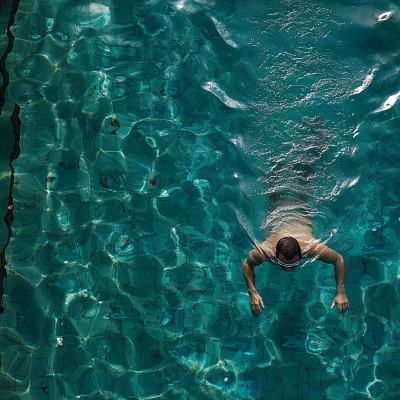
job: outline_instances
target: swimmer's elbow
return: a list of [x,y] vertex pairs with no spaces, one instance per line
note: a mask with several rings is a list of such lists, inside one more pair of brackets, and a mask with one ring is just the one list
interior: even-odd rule
[[252,270],[254,269],[254,265],[250,262],[249,261],[247,257],[243,262],[242,265],[242,269],[243,271]]
[[338,257],[336,262],[341,263],[339,264],[344,264],[344,257],[343,259],[342,255],[338,254]]
[[250,268],[254,268],[256,266],[261,264],[264,260],[264,259],[258,250],[252,250],[249,254],[245,261],[248,265]]
[[332,250],[329,252],[334,254],[330,254],[330,256],[327,261],[324,262],[330,263],[336,266],[337,265],[339,265],[344,264],[344,260],[342,256],[338,253]]
[[343,262],[343,258],[340,254],[326,246],[327,245],[323,245],[322,248],[316,249],[315,254],[316,257],[321,261],[328,264],[332,264],[336,265],[338,263]]

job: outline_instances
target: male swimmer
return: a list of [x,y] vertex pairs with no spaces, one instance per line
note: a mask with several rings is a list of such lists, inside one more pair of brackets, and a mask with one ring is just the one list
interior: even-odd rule
[[242,268],[243,275],[246,282],[250,298],[250,309],[253,315],[257,317],[261,314],[261,306],[265,307],[261,297],[257,292],[255,285],[255,280],[254,267],[267,260],[277,264],[284,272],[292,272],[297,269],[303,258],[310,257],[317,258],[326,263],[330,263],[334,265],[336,285],[336,295],[333,300],[331,307],[332,308],[336,305],[342,314],[348,309],[349,305],[345,292],[345,264],[342,256],[314,238],[311,226],[307,220],[299,220],[297,224],[293,221],[289,224],[282,224],[279,229],[275,230],[266,240],[250,252],[247,258],[243,261]]
[[250,308],[253,315],[257,317],[261,312],[260,306],[264,307],[263,301],[255,287],[255,280],[254,267],[267,260],[277,264],[283,271],[293,272],[300,266],[304,257],[317,258],[326,263],[330,263],[334,265],[336,285],[336,295],[333,300],[331,308],[336,305],[342,314],[348,309],[349,305],[345,292],[345,264],[342,256],[314,238],[311,221],[314,213],[310,200],[315,192],[314,180],[317,175],[316,164],[326,149],[326,144],[329,140],[328,132],[325,126],[325,119],[321,116],[313,118],[303,118],[296,134],[296,149],[280,155],[275,164],[271,169],[267,181],[268,186],[269,210],[266,222],[269,231],[267,239],[259,245],[253,242],[254,248],[243,262],[242,269],[250,297]]

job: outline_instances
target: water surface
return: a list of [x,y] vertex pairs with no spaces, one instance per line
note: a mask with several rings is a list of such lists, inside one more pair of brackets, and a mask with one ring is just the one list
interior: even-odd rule
[[[8,249],[8,274],[1,325],[1,397],[5,399],[129,399],[395,399],[399,397],[400,351],[399,339],[399,154],[399,8],[394,2],[288,1],[104,1],[100,3],[65,1],[21,1],[13,31],[15,38],[13,51],[6,60],[10,78],[7,99],[21,106],[21,156],[13,163],[16,171],[14,233]],[[315,235],[344,256],[347,267],[346,292],[352,309],[343,316],[330,308],[335,292],[333,266],[315,262],[290,275],[267,264],[256,268],[257,288],[266,306],[261,317],[253,319],[240,265],[255,241],[262,241],[270,226],[274,192],[307,199]],[[302,186],[296,174],[296,165],[311,164],[309,184]]]

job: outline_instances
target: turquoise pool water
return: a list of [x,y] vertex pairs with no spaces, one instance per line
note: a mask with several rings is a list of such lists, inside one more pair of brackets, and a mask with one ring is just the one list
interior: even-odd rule
[[[399,187],[399,103],[400,9],[394,1],[250,1],[218,0],[134,1],[118,0],[95,3],[73,1],[21,0],[14,27],[14,46],[5,63],[10,76],[6,99],[21,105],[21,155],[13,163],[15,170],[13,235],[7,250],[8,276],[5,280],[4,312],[0,317],[1,399],[319,399],[400,399]],[[240,265],[255,241],[262,241],[270,224],[271,194],[279,192],[306,195],[295,179],[294,165],[312,160],[312,182],[306,188],[315,235],[344,256],[347,267],[346,292],[352,309],[342,316],[330,308],[335,292],[333,266],[315,262],[290,275],[266,263],[256,269],[257,289],[267,305],[259,319],[252,316]]]

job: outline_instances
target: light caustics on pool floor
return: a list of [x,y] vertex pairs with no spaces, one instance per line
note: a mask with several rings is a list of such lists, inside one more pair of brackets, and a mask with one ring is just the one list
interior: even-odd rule
[[[15,37],[13,50],[6,60],[10,79],[7,98],[21,106],[21,155],[15,163],[13,238],[8,248],[8,273],[0,331],[1,371],[1,399],[107,398],[112,399],[397,399],[400,358],[399,333],[398,182],[398,85],[396,66],[399,15],[394,5],[317,5],[309,1],[245,4],[222,1],[180,1],[37,2],[22,1],[12,30]],[[348,267],[347,291],[352,311],[343,316],[330,309],[335,287],[333,267],[314,262],[293,275],[267,266],[256,268],[257,286],[266,306],[260,318],[252,318],[240,266],[254,240],[263,240],[269,194],[280,189],[305,194],[296,184],[293,164],[315,162],[312,186],[307,194],[314,209],[315,234],[344,255]]]

